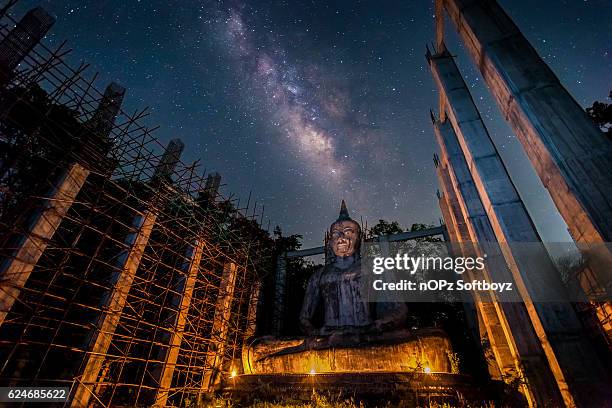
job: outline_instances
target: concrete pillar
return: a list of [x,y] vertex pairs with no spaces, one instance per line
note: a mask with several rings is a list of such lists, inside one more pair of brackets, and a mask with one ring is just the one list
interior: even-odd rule
[[[485,325],[494,355],[502,373],[508,377],[513,373],[523,377],[526,382],[522,390],[531,407],[554,401],[560,405],[561,397],[537,336],[524,306],[518,303],[499,302],[493,294],[489,299],[482,299],[490,304],[481,306],[481,316]],[[434,122],[434,130],[441,149],[442,160],[439,167],[440,177],[444,190],[451,199],[454,218],[463,220],[466,226],[462,230],[464,242],[471,242],[485,245],[496,240],[488,219],[464,159],[457,145],[449,145],[448,139],[454,137],[454,132],[448,121],[444,123]],[[488,280],[514,282],[502,257],[493,249],[489,248],[486,273]]]
[[[132,223],[132,232],[126,237],[125,242],[128,249],[119,257],[116,271],[111,282],[111,288],[101,301],[102,313],[91,340],[89,350],[86,357],[82,374],[78,380],[78,385],[71,403],[72,408],[87,406],[92,395],[104,361],[127,300],[131,287],[157,218],[157,209],[152,205],[151,207],[135,217]],[[150,183],[154,189],[163,188],[162,183],[170,181],[173,172],[178,162],[184,145],[179,139],[175,139],[170,142],[156,168]]]
[[134,232],[128,235],[126,243],[129,247],[128,251],[121,256],[118,263],[120,268],[115,274],[110,293],[101,301],[104,306],[100,322],[96,325],[97,329],[87,355],[85,366],[72,402],[71,407],[87,407],[91,397],[113,336],[122,314],[130,290],[141,260],[146,248],[151,233],[156,222],[157,214],[148,209],[143,215],[136,216],[132,225]]
[[261,281],[258,280],[254,282],[253,287],[249,301],[249,305],[247,315],[247,322],[242,350],[242,359],[244,371],[247,374],[252,374],[252,370],[250,366],[248,366],[249,361],[248,354],[250,342],[254,337],[257,329],[257,316],[259,300],[261,292]]
[[[90,171],[81,165],[75,163],[65,170],[58,183],[46,199],[42,210],[35,214],[29,228],[29,232],[22,238],[21,242],[12,259],[6,260],[0,268],[0,321],[1,325],[31,273],[47,246],[47,242],[51,239],[86,181]],[[115,84],[110,84],[93,117],[101,118],[96,123],[104,133],[98,133],[108,136],[122,101],[124,89]],[[14,36],[18,37],[23,33],[37,33],[42,36],[55,20],[41,8],[30,11],[13,31],[20,29]],[[8,40],[9,36],[0,44],[0,59],[8,52],[2,46],[6,41],[19,41],[16,39]]]
[[55,22],[55,18],[50,15],[41,7],[37,7],[27,12],[26,14],[8,34],[0,42],[0,84],[4,84],[13,75],[13,71],[34,47],[38,44]]
[[[454,184],[462,193],[466,213],[471,208],[475,217],[472,223],[476,227],[474,233],[479,243],[492,242],[491,233],[501,245],[501,251],[526,308],[527,313],[536,335],[565,404],[572,407],[575,403],[575,396],[587,389],[594,389],[603,377],[603,371],[584,335],[580,324],[571,305],[567,303],[534,303],[531,298],[541,296],[543,290],[561,291],[560,278],[543,247],[538,253],[538,260],[526,259],[524,254],[516,254],[512,242],[528,242],[535,247],[541,241],[488,136],[485,129],[478,130],[476,121],[468,122],[470,127],[464,126],[461,120],[455,121],[462,113],[469,112],[463,103],[457,103],[461,109],[446,111],[453,128],[447,123],[435,123],[435,130],[453,171]],[[533,336],[525,330],[523,319],[519,314],[519,320],[509,319],[507,323],[518,323],[508,330],[516,337],[520,335],[522,339],[516,342],[516,348],[525,348],[525,356],[531,357],[535,361],[529,361],[531,368],[525,371],[535,374],[533,380],[543,388],[536,393],[537,398],[543,398],[542,390],[549,391],[548,385],[540,383],[541,378],[545,380],[547,371],[539,357],[539,349],[532,344]],[[508,281],[504,269],[496,266],[490,270],[498,274],[497,281]],[[449,104],[454,106],[456,94],[446,93]],[[454,130],[459,131],[459,139],[463,142],[461,147]],[[502,306],[518,304],[502,302]],[[470,150],[462,150],[463,145],[467,145]],[[494,260],[489,256],[489,265]],[[583,356],[579,361],[577,355]]]
[[10,259],[6,259],[0,267],[0,326],[15,302],[33,270],[61,222],[68,212],[77,195],[83,186],[89,174],[89,170],[80,165],[75,163],[65,170],[56,185],[44,200],[43,208],[35,213],[26,233],[22,238],[13,255]]
[[[498,380],[502,379],[503,362],[500,359],[499,347],[497,343],[497,339],[491,335],[490,328],[495,326],[490,322],[485,322],[483,315],[483,306],[490,306],[490,303],[485,303],[481,300],[481,296],[476,292],[470,294],[472,301],[468,298],[464,298],[464,307],[466,318],[473,336],[479,340],[478,348],[485,350],[481,340],[486,339],[489,344],[488,349],[493,353],[494,363],[487,361],[487,368],[491,378]],[[453,216],[451,206],[447,196],[444,193],[438,194],[440,208],[447,227],[449,238],[448,242],[452,248],[451,256],[464,256],[461,246],[462,239],[458,232],[457,222]],[[462,296],[469,296],[462,294]]]
[[[485,325],[479,328],[486,334],[496,365],[495,369],[489,371],[493,376],[498,375],[500,380],[502,376],[510,378],[513,374],[522,374],[518,358],[509,345],[512,340],[509,341],[503,329],[500,316],[498,314],[499,308],[493,295],[486,293],[472,292],[479,319]],[[446,161],[442,162],[438,160],[436,167],[439,181],[443,191],[440,201],[443,215],[447,226],[453,246],[458,253],[467,256],[466,249],[470,252],[473,240],[467,227],[467,222],[461,210],[456,193],[451,181]],[[530,391],[526,389],[524,393],[528,398]]]
[[383,234],[378,237],[379,244],[380,256],[385,257],[389,257],[390,251],[389,235]]
[[221,180],[221,176],[218,172],[213,172],[207,176],[204,189],[205,193],[213,200],[216,198],[220,185]]
[[177,138],[170,140],[164,152],[155,168],[155,170],[150,183],[155,186],[162,182],[171,183],[171,177],[179,161],[185,146],[181,139]]
[[547,189],[568,226],[572,237],[579,243],[603,243],[612,241],[612,162],[612,146],[580,106],[561,84],[555,75],[495,0],[443,0],[446,11],[456,27],[469,53],[483,76],[504,116],[521,142],[538,175]]
[[165,361],[160,378],[159,385],[154,404],[155,407],[165,407],[168,398],[174,372],[180,349],[184,331],[196,281],[202,256],[204,245],[203,240],[199,240],[195,245],[190,247],[186,256],[189,261],[184,269],[186,276],[183,280],[182,296],[178,307],[178,311],[174,328],[169,343],[168,349],[165,357]]
[[286,253],[278,255],[275,273],[275,278],[274,282],[275,288],[274,293],[273,316],[273,320],[272,324],[273,334],[277,336],[281,334],[283,326],[283,321],[285,309],[285,302],[286,276],[287,260]]
[[114,126],[117,114],[118,114],[125,95],[125,88],[114,82],[112,82],[106,87],[102,98],[96,110],[90,120],[87,121],[86,125],[95,135],[105,139],[109,136],[111,131]]
[[237,266],[232,262],[225,264],[221,281],[218,298],[216,304],[209,348],[207,355],[205,367],[207,370],[204,375],[202,387],[202,392],[211,392],[219,381],[228,339],[229,323],[231,316],[231,309],[234,298],[234,293],[237,275]]
[[249,301],[249,305],[247,315],[247,322],[244,336],[246,342],[255,335],[257,327],[257,315],[260,295],[261,289],[261,281],[257,280],[252,284],[252,289]]

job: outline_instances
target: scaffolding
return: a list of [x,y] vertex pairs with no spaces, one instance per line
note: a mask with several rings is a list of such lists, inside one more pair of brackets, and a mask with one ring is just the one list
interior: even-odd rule
[[251,334],[261,278],[270,268],[273,242],[257,221],[255,212],[250,216],[219,193],[220,177],[217,173],[202,175],[198,163],[186,164],[179,159],[184,146],[177,138],[164,147],[155,136],[156,127],[149,127],[147,109],[128,114],[121,109],[125,89],[114,83],[99,91],[97,74],[88,76],[88,65],[71,66],[64,61],[70,51],[64,43],[52,50],[40,42],[55,20],[40,7],[30,11],[18,22],[5,9],[0,9],[0,386],[69,386],[71,396],[64,406],[190,406],[201,400],[240,366],[241,346]]

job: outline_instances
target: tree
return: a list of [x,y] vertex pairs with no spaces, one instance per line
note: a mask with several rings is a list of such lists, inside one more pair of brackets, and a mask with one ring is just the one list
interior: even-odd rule
[[404,232],[400,225],[397,221],[389,222],[379,218],[379,222],[368,230],[366,234],[367,239],[370,239],[376,236],[394,234]]
[[[595,101],[592,106],[586,109],[587,114],[590,116],[593,121],[608,138],[612,139],[612,104],[607,103],[603,102]],[[612,99],[612,92],[611,90],[608,99]]]
[[[431,225],[419,223],[413,223],[408,231],[412,232],[425,230],[434,227],[434,225]],[[419,242],[442,242],[442,239],[438,237],[428,236],[429,237],[417,238],[416,241]]]

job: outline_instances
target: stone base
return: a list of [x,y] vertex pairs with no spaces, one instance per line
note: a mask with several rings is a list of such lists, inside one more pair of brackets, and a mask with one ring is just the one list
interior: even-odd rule
[[405,331],[382,335],[375,340],[358,335],[282,340],[270,337],[257,339],[245,351],[243,355],[244,373],[249,374],[311,374],[357,372],[405,372],[452,373],[449,355],[453,352],[450,342],[444,331],[437,329],[422,329],[417,331]]
[[366,402],[366,406],[393,406],[406,407],[429,406],[435,403],[453,406],[526,406],[521,394],[504,392],[504,383],[494,382],[482,385],[474,383],[469,376],[455,374],[393,373],[368,372],[362,373],[319,374],[276,374],[242,375],[229,379],[225,391],[234,401],[248,404],[253,401],[311,401],[314,394],[326,397],[332,401],[342,401],[346,399]]

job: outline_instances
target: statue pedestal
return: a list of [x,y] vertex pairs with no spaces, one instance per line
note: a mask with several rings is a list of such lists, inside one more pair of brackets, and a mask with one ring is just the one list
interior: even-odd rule
[[521,394],[516,391],[508,390],[502,382],[491,382],[483,384],[475,384],[472,378],[466,375],[441,373],[371,372],[361,373],[305,374],[249,374],[236,376],[228,381],[224,390],[233,400],[248,404],[256,400],[262,401],[275,401],[287,404],[294,403],[298,405],[306,401],[313,401],[313,395],[326,397],[331,401],[341,401],[345,399],[369,402],[378,407],[382,400],[394,407],[442,406],[527,406]]
[[389,333],[373,334],[335,334],[330,336],[285,340],[268,337],[256,339],[245,351],[243,357],[244,373],[249,374],[309,374],[383,372],[407,372],[448,373],[452,372],[449,356],[452,352],[451,344],[445,332],[439,329],[422,329],[414,331],[404,330]]

